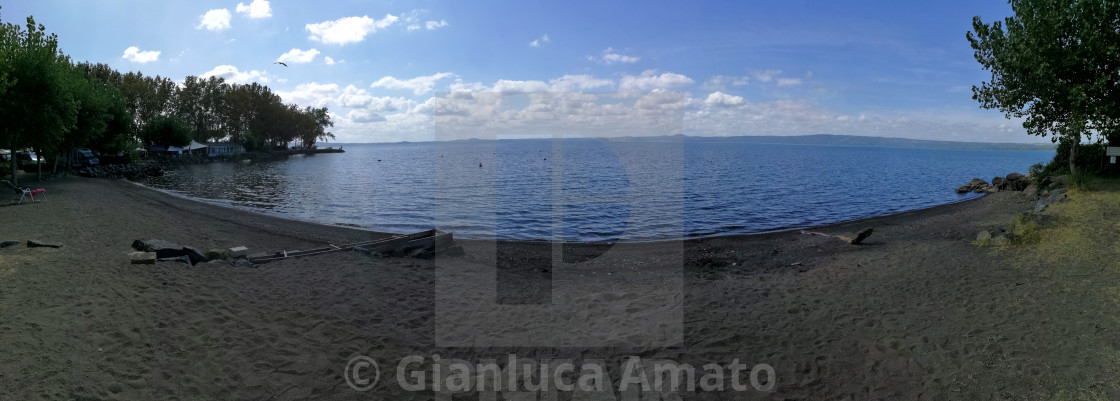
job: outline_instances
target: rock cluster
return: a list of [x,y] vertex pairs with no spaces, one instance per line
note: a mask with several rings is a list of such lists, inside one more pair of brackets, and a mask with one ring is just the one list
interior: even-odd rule
[[982,193],[986,192],[991,193],[1002,191],[1025,191],[1031,184],[1030,180],[1022,174],[1018,173],[1012,173],[1004,177],[994,177],[990,184],[986,181],[980,178],[975,178],[956,189],[956,193],[966,193],[971,192]]
[[137,178],[163,176],[163,170],[159,166],[151,165],[144,166],[128,164],[123,165],[89,166],[80,168],[77,173],[79,175],[92,178],[126,178],[130,179]]
[[172,242],[156,239],[148,240],[134,240],[131,247],[137,251],[129,254],[132,264],[153,264],[158,261],[163,262],[176,262],[185,264],[189,266],[195,266],[200,264],[253,267],[252,263],[244,256],[244,252],[232,252],[234,249],[243,251],[243,247],[231,248],[230,250],[212,249],[204,253],[199,249],[188,246],[181,246]]

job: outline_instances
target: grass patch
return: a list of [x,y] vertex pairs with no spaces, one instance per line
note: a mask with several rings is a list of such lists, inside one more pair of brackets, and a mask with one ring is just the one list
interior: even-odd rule
[[1071,190],[1068,200],[1054,205],[1047,209],[1047,214],[1054,216],[1055,223],[1039,228],[1037,234],[1039,240],[1038,251],[1047,261],[1104,266],[1111,265],[1120,259],[1120,225],[1115,223],[1120,220],[1120,181],[1095,178],[1089,177],[1080,182],[1079,187]]

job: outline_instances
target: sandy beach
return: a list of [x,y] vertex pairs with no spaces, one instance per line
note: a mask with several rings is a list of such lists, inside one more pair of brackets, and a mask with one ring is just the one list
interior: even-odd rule
[[[828,234],[849,235],[868,227],[876,231],[863,245],[850,245],[834,238],[793,232],[648,243],[593,245],[458,240],[466,255],[431,260],[372,257],[355,251],[280,261],[253,268],[161,262],[154,265],[129,265],[132,240],[157,238],[203,249],[247,246],[254,252],[300,249],[380,238],[386,234],[272,218],[179,198],[120,180],[71,178],[35,184],[48,189],[47,202],[0,207],[0,240],[39,240],[63,244],[61,248],[0,248],[0,399],[171,399],[194,400],[269,399],[452,399],[451,394],[405,390],[394,380],[399,360],[411,355],[426,357],[429,371],[433,355],[475,363],[512,356],[535,360],[602,361],[617,391],[625,359],[670,360],[698,367],[710,363],[773,366],[777,381],[771,390],[679,392],[682,399],[1078,399],[1119,397],[1120,319],[1115,318],[1117,267],[1047,259],[1028,248],[984,248],[971,244],[979,230],[996,228],[1034,205],[1022,192],[1000,192],[972,201],[813,229]],[[357,356],[368,356],[380,365],[380,381],[362,393],[347,384],[347,363]],[[554,389],[546,394],[456,395],[455,399],[626,399],[628,393],[574,394]]]

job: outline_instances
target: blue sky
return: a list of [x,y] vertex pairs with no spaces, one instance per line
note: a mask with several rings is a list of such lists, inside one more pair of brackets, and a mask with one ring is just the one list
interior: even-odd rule
[[[615,128],[634,121],[632,130],[616,129],[602,135],[796,135],[824,133],[973,141],[1034,142],[1047,140],[1026,135],[1017,121],[1006,120],[998,111],[978,109],[969,88],[989,77],[976,63],[964,35],[976,14],[989,21],[1010,15],[1010,6],[1004,1],[951,1],[929,2],[869,1],[680,2],[526,1],[463,2],[459,1],[194,1],[190,2],[37,0],[4,3],[0,16],[6,22],[22,22],[29,14],[59,36],[63,50],[75,59],[108,64],[118,70],[165,76],[180,82],[186,75],[219,75],[232,82],[263,82],[289,102],[331,109],[339,142],[381,142],[450,139],[443,127],[484,130],[498,125],[528,131],[564,120],[569,130],[605,125],[606,116],[617,116]],[[660,113],[666,124],[641,124],[652,112]],[[676,94],[650,103],[642,96],[652,92]],[[546,96],[508,95],[536,91],[551,92]]]

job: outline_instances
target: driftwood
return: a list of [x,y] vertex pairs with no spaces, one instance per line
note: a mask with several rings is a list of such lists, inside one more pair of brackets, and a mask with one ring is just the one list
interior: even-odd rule
[[802,234],[811,235],[817,235],[836,238],[849,243],[853,245],[858,245],[867,238],[873,233],[873,229],[869,228],[857,232],[854,237],[850,237],[837,235],[833,235],[817,232],[813,232],[801,231]]

